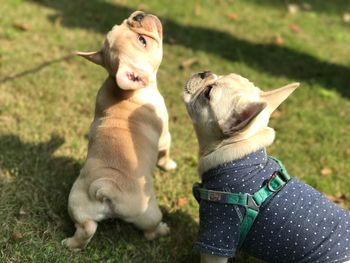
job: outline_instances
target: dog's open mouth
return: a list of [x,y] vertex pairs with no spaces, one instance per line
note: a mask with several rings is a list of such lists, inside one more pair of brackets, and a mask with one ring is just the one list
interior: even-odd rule
[[127,72],[126,74],[128,79],[134,82],[143,82],[142,78],[134,72]]
[[132,90],[141,88],[146,87],[149,83],[147,72],[140,70],[132,68],[129,66],[123,66],[118,69],[118,70],[116,78],[117,82],[117,83],[121,89],[128,90]]

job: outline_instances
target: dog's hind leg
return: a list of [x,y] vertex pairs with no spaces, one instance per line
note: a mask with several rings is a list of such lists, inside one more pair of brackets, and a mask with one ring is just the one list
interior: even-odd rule
[[71,237],[63,240],[62,243],[64,245],[71,249],[71,250],[78,251],[84,248],[89,242],[96,231],[97,227],[97,222],[96,222],[92,220],[85,220],[85,221],[78,223],[75,224],[76,228],[76,232],[75,232],[74,236]]
[[164,236],[170,233],[170,229],[166,223],[162,222],[162,214],[160,210],[156,201],[155,197],[153,196],[149,202],[149,205],[145,212],[144,212],[131,220],[129,221],[131,222],[137,227],[142,230],[143,230],[145,238],[149,240],[152,240],[161,236]]
[[68,205],[68,211],[71,218],[75,223],[76,230],[74,235],[71,237],[63,240],[61,243],[70,249],[76,251],[83,249],[89,242],[96,231],[97,227],[97,221],[98,221],[104,218],[101,215],[104,208],[102,203],[98,201],[92,201],[88,194],[81,189],[84,187],[83,181],[78,179],[74,184],[72,188],[69,196]]

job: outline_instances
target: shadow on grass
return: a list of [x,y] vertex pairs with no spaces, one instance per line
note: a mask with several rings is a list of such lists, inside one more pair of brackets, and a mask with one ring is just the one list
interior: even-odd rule
[[[200,50],[217,55],[231,61],[238,61],[247,64],[248,66],[275,76],[282,76],[299,81],[307,82],[311,84],[316,83],[338,92],[343,96],[349,98],[350,94],[348,87],[350,80],[350,69],[347,67],[320,60],[310,55],[286,47],[269,44],[263,44],[255,43],[240,39],[226,32],[202,27],[181,24],[165,17],[159,17],[163,21],[164,29],[164,41],[170,44],[173,42],[195,50]],[[31,0],[34,2],[57,10],[57,15],[49,18],[54,24],[56,19],[62,19],[61,25],[74,28],[77,27],[93,30],[105,34],[114,24],[119,23],[135,10],[124,6],[111,4],[100,0],[84,1],[71,1]]]
[[262,1],[258,0],[248,0],[248,2],[251,2],[260,5],[266,5],[270,6],[274,8],[283,9],[287,10],[287,6],[288,2],[291,4],[297,4],[307,9],[308,10],[317,12],[322,13],[337,13],[340,18],[343,14],[343,13],[350,9],[350,2],[347,0],[334,0],[330,1],[318,0],[311,0],[307,1],[303,0],[283,1],[279,0],[266,0]]
[[16,80],[16,79],[27,76],[27,75],[34,74],[51,65],[57,63],[71,59],[76,54],[70,54],[59,58],[50,60],[51,61],[46,61],[37,66],[30,69],[28,69],[24,71],[10,75],[2,79],[0,79],[0,84],[3,83],[10,81]]
[[[74,225],[67,213],[67,199],[72,185],[79,173],[82,164],[72,158],[54,156],[54,152],[65,142],[61,136],[52,135],[49,140],[37,143],[23,142],[17,135],[0,135],[0,206],[1,210],[0,217],[0,248],[6,258],[10,259],[14,249],[14,242],[27,245],[28,239],[24,238],[16,241],[11,240],[12,233],[22,225],[25,225],[22,235],[29,238],[32,246],[36,247],[42,245],[56,244],[57,248],[67,252],[66,248],[61,247],[59,243],[62,239],[74,233],[75,229]],[[193,245],[196,237],[197,224],[190,215],[180,210],[169,213],[163,209],[164,221],[168,223],[172,229],[171,236],[150,242],[145,240],[142,233],[131,225],[115,219],[105,220],[99,223],[98,229],[87,249],[80,254],[73,254],[81,261],[86,257],[97,256],[102,260],[111,260],[111,254],[128,262],[197,262],[199,257]],[[63,258],[68,254],[62,254]]]

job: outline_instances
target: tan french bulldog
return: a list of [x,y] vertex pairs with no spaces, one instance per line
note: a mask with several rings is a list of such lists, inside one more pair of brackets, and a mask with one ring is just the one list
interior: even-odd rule
[[[295,178],[290,178],[281,162],[267,155],[265,148],[273,143],[275,136],[274,130],[267,125],[271,114],[300,84],[293,83],[281,88],[266,92],[261,90],[248,80],[236,74],[218,76],[207,71],[193,75],[187,82],[184,89],[184,100],[195,129],[199,145],[199,173],[201,177],[201,183],[194,186],[194,193],[200,205],[200,225],[196,246],[200,250],[202,263],[222,263],[235,256],[237,249],[241,248],[250,254],[267,262],[350,262],[350,213],[328,200],[319,192]],[[247,235],[242,239],[241,233],[244,232],[244,224],[249,209],[253,209],[255,219],[249,223],[251,227]],[[238,198],[229,200],[228,196],[232,197],[232,193],[240,197],[244,196],[248,202],[238,205]],[[270,180],[276,180],[280,180],[278,188],[271,188]],[[257,202],[261,196],[267,199],[263,203]]]
[[156,74],[162,59],[162,24],[156,16],[137,11],[119,25],[115,25],[107,34],[102,50],[95,52],[78,52],[79,55],[105,68],[108,72],[108,76],[97,94],[95,116],[90,129],[88,151],[87,158],[78,178],[73,185],[69,196],[68,211],[76,227],[75,235],[62,241],[64,245],[74,250],[83,249],[91,239],[97,229],[97,222],[109,217],[117,217],[133,224],[144,232],[146,238],[151,239],[168,234],[169,228],[166,223],[162,223],[162,214],[157,203],[153,187],[152,174],[156,165],[165,170],[176,169],[176,163],[168,157],[171,139],[168,127],[168,115],[164,100],[157,88]]

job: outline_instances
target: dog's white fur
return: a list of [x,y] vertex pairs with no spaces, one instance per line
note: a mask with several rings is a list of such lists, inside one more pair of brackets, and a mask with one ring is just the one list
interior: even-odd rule
[[[199,165],[198,169],[200,174],[219,165],[242,157],[257,150],[272,144],[275,137],[275,133],[273,129],[267,126],[270,115],[279,105],[284,100],[298,87],[298,83],[291,84],[271,92],[264,92],[258,88],[252,83],[246,79],[238,75],[232,74],[225,76],[218,76],[208,73],[200,73],[192,76],[186,84],[184,94],[184,100],[189,114],[193,122],[199,144]],[[201,263],[226,263],[228,258],[201,253]]]
[[[225,76],[218,76],[207,72],[193,75],[186,84],[184,92],[184,99],[188,112],[192,119],[199,143],[199,173],[201,174],[209,169],[236,159],[239,159],[257,150],[272,144],[275,137],[275,133],[273,129],[267,126],[271,114],[299,85],[299,83],[293,83],[281,88],[265,92],[256,87],[248,80],[238,75],[232,74]],[[201,263],[226,263],[228,258],[201,253]]]
[[[294,83],[273,91],[265,92],[254,86],[254,84],[239,75],[233,74],[225,76],[218,76],[211,74],[202,80],[199,75],[194,75],[187,83],[185,88],[184,97],[188,112],[192,119],[199,143],[199,174],[201,174],[209,169],[232,160],[238,159],[263,147],[270,146],[273,142],[275,137],[275,133],[273,129],[267,126],[271,113],[296,89],[299,84]],[[204,94],[210,85],[212,87],[209,100],[203,97],[203,92]]]
[[153,187],[152,173],[156,165],[166,170],[174,169],[176,164],[169,156],[171,138],[168,129],[168,115],[164,100],[157,88],[156,74],[162,58],[162,25],[157,17],[138,11],[132,14],[121,25],[117,25],[108,33],[102,50],[95,52],[79,52],[78,54],[91,61],[104,67],[108,71],[109,75],[98,92],[96,102],[95,117],[89,133],[89,144],[87,158],[78,178],[73,185],[69,196],[68,211],[77,228],[74,236],[63,240],[63,244],[74,250],[80,250],[86,246],[96,231],[98,221],[111,217],[117,217],[133,224],[143,231],[146,239],[152,239],[169,233],[169,227],[161,221],[162,215],[157,203]]

